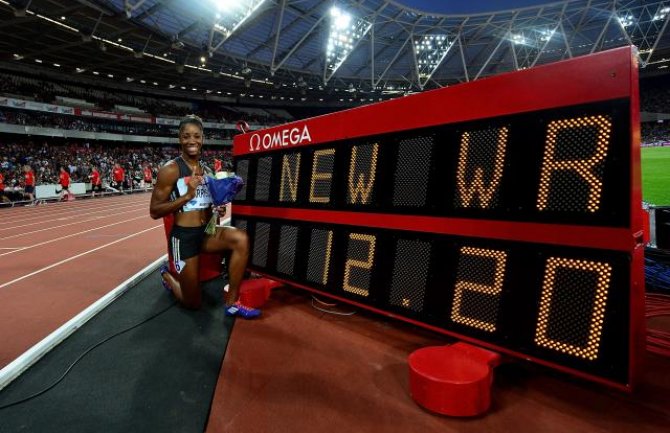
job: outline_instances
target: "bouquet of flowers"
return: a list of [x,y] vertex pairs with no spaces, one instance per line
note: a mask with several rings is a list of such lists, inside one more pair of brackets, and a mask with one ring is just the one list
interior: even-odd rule
[[[223,206],[231,202],[237,193],[241,190],[244,185],[244,182],[241,177],[233,175],[225,178],[219,179],[209,176],[205,178],[205,183],[211,195],[214,206],[218,207]],[[205,230],[206,234],[214,234],[216,231],[216,226],[218,215],[214,212]]]

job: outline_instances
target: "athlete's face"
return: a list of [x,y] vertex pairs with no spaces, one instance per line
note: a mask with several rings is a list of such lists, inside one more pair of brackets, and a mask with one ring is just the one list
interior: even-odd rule
[[185,124],[181,130],[179,136],[179,141],[183,152],[187,155],[193,157],[197,157],[200,153],[203,143],[203,132],[196,124]]

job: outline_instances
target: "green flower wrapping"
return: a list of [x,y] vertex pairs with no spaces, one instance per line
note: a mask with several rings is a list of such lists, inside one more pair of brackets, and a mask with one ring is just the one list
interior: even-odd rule
[[216,232],[216,228],[218,220],[218,216],[217,213],[213,213],[205,229],[205,233],[211,235],[215,234]]

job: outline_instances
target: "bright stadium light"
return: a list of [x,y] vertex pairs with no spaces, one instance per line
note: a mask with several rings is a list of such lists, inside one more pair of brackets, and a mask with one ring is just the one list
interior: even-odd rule
[[512,34],[511,37],[512,42],[515,44],[520,44],[524,45],[528,42],[527,41],[523,34]]
[[339,30],[343,30],[347,29],[350,25],[351,21],[351,15],[345,12],[340,10],[339,8],[335,6],[331,8],[330,13],[333,20],[333,25]]
[[541,41],[545,42],[550,40],[554,34],[555,32],[555,30],[543,30],[539,33],[541,33],[540,38]]
[[242,2],[235,0],[215,0],[215,2],[218,8],[223,12],[229,11],[232,9],[236,8],[238,4],[242,3],[246,3],[243,0]]
[[622,27],[624,27],[624,28],[632,25],[633,23],[633,16],[630,14],[626,14],[628,15],[618,17],[618,20]]
[[348,57],[351,53],[357,44],[370,29],[373,24],[363,19],[357,18],[335,6],[330,9],[330,31],[326,47],[326,60],[324,68],[324,83],[327,83],[332,76]]
[[670,7],[664,7],[660,9],[657,14],[654,15],[653,19],[654,21],[663,20],[665,19],[668,13],[670,13]]
[[208,50],[211,54],[218,49],[245,21],[267,0],[215,0],[220,12],[214,16],[214,21],[210,33]]
[[424,35],[419,37],[414,38],[413,49],[417,73],[419,80],[419,84],[422,89],[440,65],[446,56],[454,42],[449,42],[447,35]]

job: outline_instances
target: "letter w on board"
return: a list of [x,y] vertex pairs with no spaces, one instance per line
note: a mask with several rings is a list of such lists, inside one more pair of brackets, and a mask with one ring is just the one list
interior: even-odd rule
[[[352,204],[356,203],[369,204],[374,186],[378,152],[378,143],[370,145],[354,146],[352,150],[348,180],[348,203]],[[366,174],[368,175],[367,181]]]

